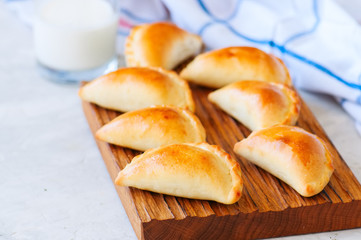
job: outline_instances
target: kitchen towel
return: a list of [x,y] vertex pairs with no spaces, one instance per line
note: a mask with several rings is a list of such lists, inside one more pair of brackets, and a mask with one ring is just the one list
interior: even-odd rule
[[[280,57],[288,67],[295,87],[309,91],[327,94],[335,97],[350,116],[355,119],[356,128],[361,135],[361,27],[354,19],[332,0],[280,0],[276,1],[264,0],[184,0],[180,1],[168,0],[119,0],[119,41],[122,45],[132,27],[139,24],[160,21],[172,21],[180,27],[201,36],[208,50],[217,49],[229,46],[253,46]],[[7,5],[17,13],[19,17],[31,25],[30,0],[15,1],[7,0]],[[120,46],[120,51],[124,50]]]

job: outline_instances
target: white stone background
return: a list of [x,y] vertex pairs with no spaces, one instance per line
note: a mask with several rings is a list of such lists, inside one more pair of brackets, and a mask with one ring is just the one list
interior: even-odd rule
[[[136,237],[106,169],[82,111],[81,102],[77,95],[78,85],[59,85],[41,78],[36,71],[31,29],[24,25],[11,13],[0,0],[0,239],[55,239],[113,239],[132,240]],[[361,137],[356,133],[352,119],[344,112],[331,97],[301,92],[303,98],[307,103],[357,178],[361,182]],[[281,239],[328,239],[361,239],[361,229],[340,231],[287,237]],[[361,23],[361,0],[338,1]]]

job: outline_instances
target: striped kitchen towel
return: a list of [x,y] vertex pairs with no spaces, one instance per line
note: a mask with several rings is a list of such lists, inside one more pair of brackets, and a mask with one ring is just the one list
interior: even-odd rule
[[[260,0],[186,0],[180,1],[168,0],[119,0],[119,42],[123,43],[125,37],[133,26],[143,23],[168,20],[187,30],[200,35],[203,39],[208,49],[216,49],[231,46],[242,45],[253,46],[274,54],[283,59],[290,70],[295,87],[302,89],[332,95],[339,101],[342,106],[355,120],[357,130],[361,135],[361,27],[357,22],[332,0],[280,0],[276,1]],[[30,0],[16,1],[7,0],[8,5],[21,15],[22,19],[29,20],[28,13],[20,5],[25,4]]]

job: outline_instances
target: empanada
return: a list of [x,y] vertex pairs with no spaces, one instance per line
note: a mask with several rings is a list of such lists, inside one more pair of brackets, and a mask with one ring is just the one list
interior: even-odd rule
[[285,182],[303,196],[308,197],[312,196],[321,192],[328,183],[333,172],[333,156],[324,141],[315,135],[308,132],[298,127],[281,125],[278,125],[252,133],[250,136],[235,144],[234,151],[241,156],[274,175]]
[[181,71],[180,76],[185,79],[191,82],[208,87],[219,88],[231,83],[243,80],[257,80],[262,81],[283,83],[287,85],[291,85],[291,79],[288,71],[282,60],[270,54],[268,54],[256,48],[250,47],[230,47],[208,52],[199,55]]
[[156,148],[165,145],[178,143],[205,142],[205,130],[198,118],[191,112],[180,108],[163,106],[158,106],[156,107],[151,107],[122,114],[101,128],[96,133],[96,137],[101,140],[114,144],[142,151],[152,148]]
[[130,67],[135,66],[146,66],[161,67],[169,70],[174,68],[187,59],[200,53],[202,46],[202,39],[197,35],[187,32],[184,30],[171,23],[165,22],[159,22],[157,23],[145,24],[134,27],[131,32],[126,41],[125,49],[126,65]]
[[241,172],[239,164],[227,153],[223,151],[220,147],[203,143],[194,144],[188,143],[186,144],[176,144],[164,146],[156,149],[150,149],[143,154],[135,157],[117,176],[115,183],[122,186],[129,186],[160,193],[196,199],[211,200],[227,204],[231,204],[239,200],[242,192],[243,184],[241,177]]
[[239,121],[252,131],[257,130],[279,124],[294,125],[298,118],[301,106],[301,102],[296,92],[290,88],[283,84],[259,81],[240,81],[226,86],[213,92],[208,95],[208,99]]
[[116,110],[124,112],[136,110],[148,107],[154,105],[171,105],[195,111],[195,107],[191,91],[187,82],[179,77],[175,72],[164,70],[160,68],[149,68],[135,67],[133,68],[122,68],[100,77],[81,87],[79,91],[79,95],[83,100],[94,103],[105,108]]

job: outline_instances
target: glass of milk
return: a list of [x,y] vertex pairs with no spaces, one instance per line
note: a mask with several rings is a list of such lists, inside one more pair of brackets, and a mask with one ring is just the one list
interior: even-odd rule
[[38,0],[36,3],[34,25],[34,39],[36,56],[41,74],[47,78],[61,83],[85,81],[91,80],[106,73],[117,69],[116,44],[117,27],[116,0],[111,1],[103,0]]

